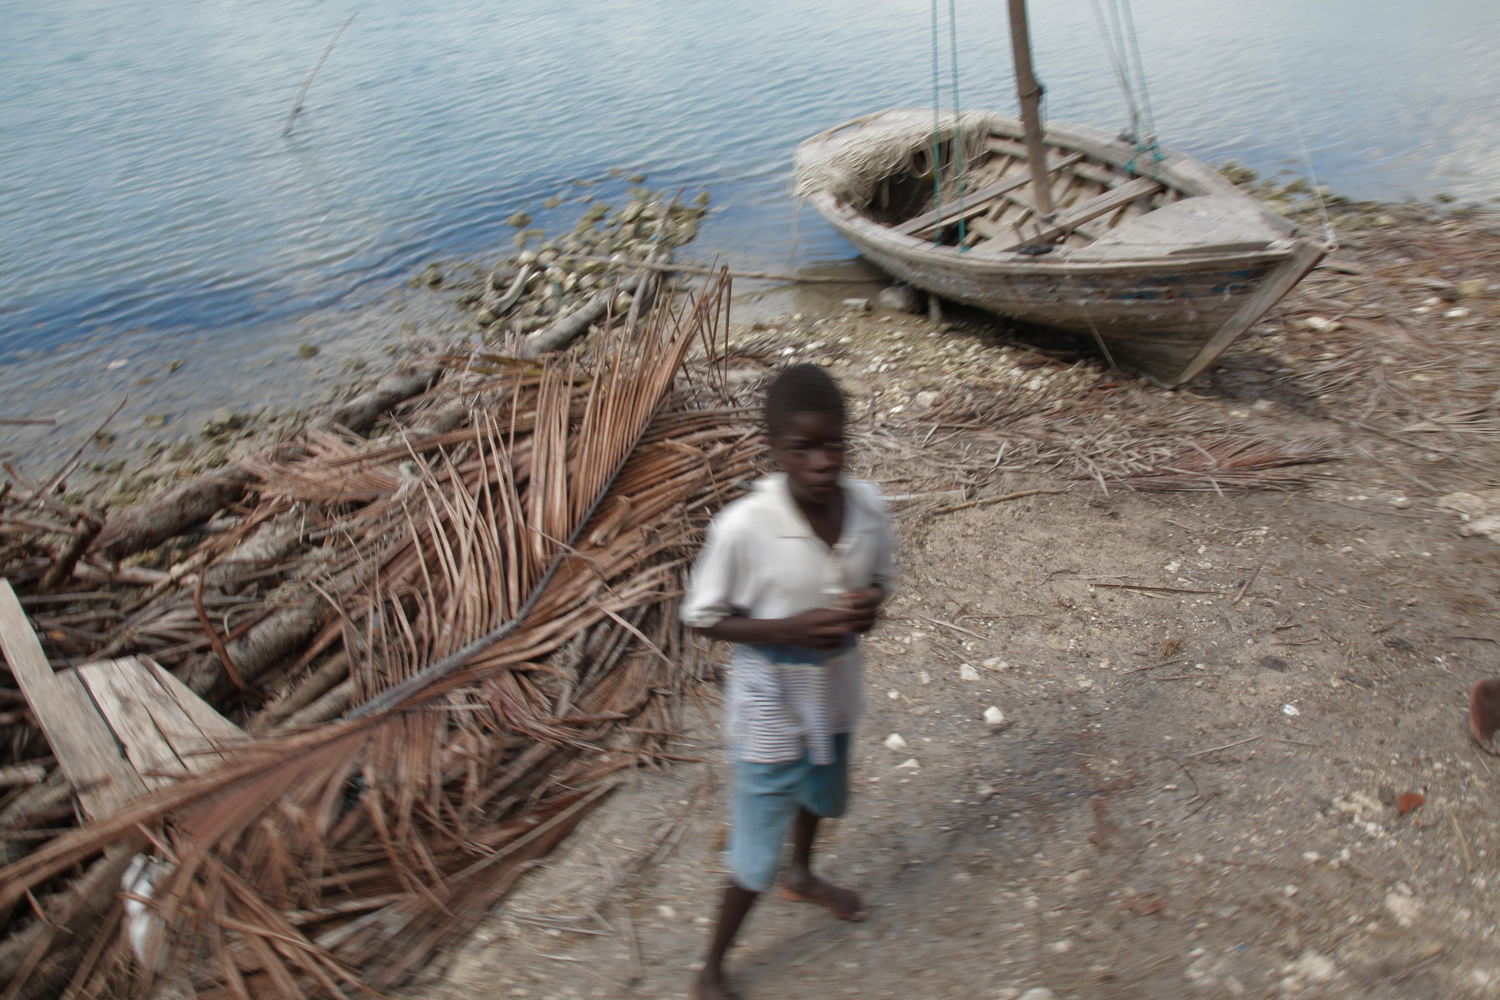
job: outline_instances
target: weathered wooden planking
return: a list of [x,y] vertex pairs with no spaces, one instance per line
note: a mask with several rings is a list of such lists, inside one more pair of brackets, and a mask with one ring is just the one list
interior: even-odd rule
[[78,670],[103,715],[146,784],[156,788],[171,782],[171,774],[202,771],[222,761],[221,747],[244,738],[241,731],[219,715],[147,657],[132,657],[88,664]]
[[93,703],[87,690],[74,672],[54,673],[8,582],[0,578],[0,644],[10,670],[20,686],[62,770],[76,790],[84,812],[90,819],[107,815],[146,792],[146,786]]
[[1108,214],[1134,201],[1162,190],[1163,185],[1158,181],[1148,178],[1137,178],[1119,187],[1101,194],[1056,216],[1052,223],[1042,227],[1036,238],[1042,242],[1048,242],[1058,238],[1092,220]]
[[1078,261],[1121,259],[1136,256],[1191,253],[1195,251],[1206,253],[1261,251],[1280,238],[1280,234],[1265,224],[1255,206],[1246,206],[1240,199],[1218,194],[1186,198],[1126,221],[1105,234],[1091,246],[1073,255],[1072,259]]
[[165,692],[185,713],[196,725],[203,739],[217,748],[231,747],[249,740],[245,732],[217,712],[170,672],[146,656],[138,656],[137,660],[145,671],[153,677]]
[[154,790],[173,783],[166,775],[185,772],[187,768],[153,717],[152,711],[140,696],[134,674],[136,664],[132,657],[124,660],[96,662],[79,667],[75,673],[92,695],[102,717],[123,747],[126,756],[147,787]]
[[[994,183],[969,193],[965,197],[964,216],[986,211],[992,200],[1011,191],[1031,184],[1030,174],[1023,174]],[[905,234],[916,234],[936,227],[938,211],[930,211],[892,228],[896,231]],[[1051,172],[1055,173],[1078,162],[1084,156],[1080,152],[1050,163]],[[960,210],[956,202],[944,207],[942,225],[948,225],[958,221]]]

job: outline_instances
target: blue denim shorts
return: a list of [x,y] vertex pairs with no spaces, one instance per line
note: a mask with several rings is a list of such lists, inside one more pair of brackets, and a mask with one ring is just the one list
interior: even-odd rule
[[735,762],[729,861],[735,882],[743,888],[760,893],[769,890],[774,882],[787,829],[801,806],[820,817],[833,818],[843,815],[848,802],[850,733],[833,735],[834,762],[826,765],[811,764],[806,753],[797,761],[773,763]]

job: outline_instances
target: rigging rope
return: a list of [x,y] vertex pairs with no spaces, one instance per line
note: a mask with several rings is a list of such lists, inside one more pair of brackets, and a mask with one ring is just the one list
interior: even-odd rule
[[1292,121],[1302,155],[1303,161],[1311,181],[1324,230],[1324,238],[1330,254],[1339,246],[1333,225],[1316,174],[1302,128],[1295,112],[1281,64],[1273,52],[1272,60],[1282,92],[1288,115]]
[[1151,153],[1153,167],[1162,160],[1137,33],[1129,0],[1105,0],[1109,13],[1108,24],[1100,0],[1091,0],[1104,42],[1107,55],[1119,81],[1131,118],[1131,137],[1135,144],[1135,153],[1124,168],[1139,174],[1136,164],[1142,154]]
[[[966,251],[965,186],[966,151],[962,129],[955,0],[949,0],[948,6],[951,82],[953,97],[954,134],[951,147],[956,164],[958,212],[958,245],[960,252]],[[934,113],[932,162],[934,190],[934,209],[937,222],[933,242],[941,244],[942,223],[941,98],[941,81],[940,12],[938,0],[931,0],[930,9],[932,52],[933,109]]]
[[967,157],[967,152],[963,139],[961,120],[961,106],[959,89],[958,45],[957,41],[955,0],[949,0],[950,54],[950,64],[952,79],[954,122],[955,129],[954,148],[956,153],[958,192],[958,246],[960,253],[966,251],[965,210],[964,202],[965,188],[964,174]]
[[934,236],[935,242],[940,242],[941,236],[942,203],[941,180],[941,150],[940,113],[941,77],[939,35],[939,15],[938,0],[931,0],[932,81],[933,85],[933,107],[934,115],[932,163],[936,220],[938,224]]

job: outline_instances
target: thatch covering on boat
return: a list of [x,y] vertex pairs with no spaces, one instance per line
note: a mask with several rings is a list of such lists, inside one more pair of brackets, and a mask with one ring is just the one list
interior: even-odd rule
[[[953,138],[955,123],[961,133],[966,166],[974,164],[987,155],[987,142],[998,118],[990,111],[980,110],[935,113],[930,109],[897,109],[872,117],[858,128],[846,128],[824,143],[822,134],[801,144],[795,153],[793,194],[804,199],[819,191],[827,191],[849,205],[866,205],[879,182],[911,165],[914,153],[930,158],[934,133],[945,143]],[[930,164],[915,172],[930,173]]]

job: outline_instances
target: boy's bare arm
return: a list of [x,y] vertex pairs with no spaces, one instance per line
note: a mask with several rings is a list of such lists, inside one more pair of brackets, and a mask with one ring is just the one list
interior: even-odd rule
[[868,630],[869,625],[859,628],[866,615],[852,608],[815,608],[792,617],[781,619],[754,619],[738,615],[727,616],[712,626],[701,630],[709,638],[736,643],[760,643],[795,645],[818,649],[834,649],[844,645],[851,632]]

